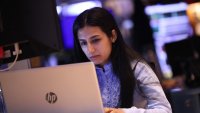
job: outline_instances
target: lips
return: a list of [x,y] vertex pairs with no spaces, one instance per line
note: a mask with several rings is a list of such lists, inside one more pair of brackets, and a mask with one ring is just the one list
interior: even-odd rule
[[93,55],[95,56],[91,56],[90,59],[93,60],[97,59],[99,56],[100,55]]

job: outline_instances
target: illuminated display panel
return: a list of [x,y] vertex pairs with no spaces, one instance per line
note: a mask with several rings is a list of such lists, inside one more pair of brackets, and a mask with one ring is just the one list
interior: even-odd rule
[[193,31],[188,19],[186,12],[188,6],[186,3],[182,2],[178,3],[162,5],[157,5],[147,6],[145,9],[146,14],[149,16],[150,20],[150,25],[153,30],[154,43],[157,55],[158,61],[160,65],[161,70],[165,78],[170,78],[172,77],[172,71],[170,65],[167,64],[167,57],[166,53],[164,49],[164,44],[166,43],[173,42],[185,39],[193,34]]

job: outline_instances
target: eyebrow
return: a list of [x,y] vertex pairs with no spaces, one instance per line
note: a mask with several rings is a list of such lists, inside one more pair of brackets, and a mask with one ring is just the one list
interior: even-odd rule
[[[88,39],[92,39],[98,37],[100,35],[95,35],[91,37]],[[79,41],[85,41],[85,39],[79,39]]]

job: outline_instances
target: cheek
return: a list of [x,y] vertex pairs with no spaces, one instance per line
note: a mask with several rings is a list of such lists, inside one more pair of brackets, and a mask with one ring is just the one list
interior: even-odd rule
[[85,52],[83,53],[87,55],[87,47],[81,47],[83,52]]
[[108,56],[109,58],[112,50],[112,46],[107,46],[101,49],[103,54],[107,59]]
[[112,47],[108,48],[107,49],[107,56],[109,57],[111,55]]

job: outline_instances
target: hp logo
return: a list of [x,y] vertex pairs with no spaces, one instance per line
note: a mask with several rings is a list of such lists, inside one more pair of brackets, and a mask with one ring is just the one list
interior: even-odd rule
[[51,92],[50,92],[46,94],[46,101],[51,104],[54,104],[57,100],[57,95],[55,93]]

